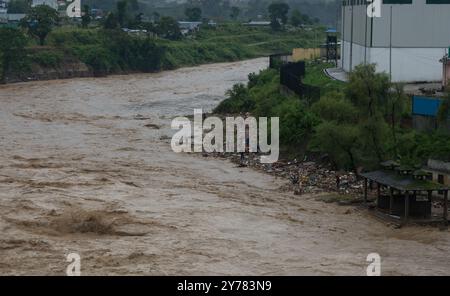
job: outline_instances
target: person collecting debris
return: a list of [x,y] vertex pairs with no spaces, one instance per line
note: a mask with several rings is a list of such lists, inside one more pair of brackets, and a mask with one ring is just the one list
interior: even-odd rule
[[[245,128],[245,136],[244,134],[245,142],[245,152],[241,152],[240,155],[240,166],[243,167],[249,165],[245,163],[245,155],[250,153],[250,130],[248,125],[246,125]],[[248,118],[250,114],[248,113],[246,113],[244,117],[246,119]]]
[[245,152],[241,152],[240,155],[240,166],[247,166],[247,164],[245,162],[245,154],[249,154],[250,150],[250,145],[249,130],[248,126],[246,126],[245,137]]

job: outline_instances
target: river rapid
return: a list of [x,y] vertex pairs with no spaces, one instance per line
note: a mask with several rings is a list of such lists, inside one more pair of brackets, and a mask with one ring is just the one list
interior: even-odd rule
[[170,147],[170,121],[175,116],[193,114],[194,108],[213,109],[225,96],[225,91],[238,82],[246,83],[248,73],[268,67],[267,58],[238,62],[206,65],[153,74],[144,74],[21,83],[0,86],[0,275],[64,275],[67,267],[66,257],[70,252],[81,255],[81,275],[366,275],[368,253],[380,253],[383,275],[450,275],[450,233],[433,228],[412,226],[396,229],[376,220],[362,210],[323,203],[311,195],[296,196],[279,190],[287,181],[247,168],[239,168],[229,161],[190,154],[175,154]]

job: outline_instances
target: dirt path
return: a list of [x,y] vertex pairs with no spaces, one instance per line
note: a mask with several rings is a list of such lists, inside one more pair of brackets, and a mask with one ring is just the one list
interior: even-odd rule
[[174,115],[190,114],[199,107],[209,110],[221,100],[225,91],[236,82],[245,81],[248,73],[267,66],[266,58],[251,61],[210,65],[155,74],[122,76],[15,84],[0,87],[0,274],[35,274],[64,275],[66,266],[65,255],[77,251],[81,256],[81,272],[86,275],[176,275],[346,275],[365,275],[367,254],[377,251],[382,257],[382,274],[450,274],[450,234],[436,229],[414,227],[392,229],[353,209],[315,201],[315,196],[296,196],[279,192],[285,181],[248,169],[241,169],[226,161],[172,153],[169,144],[169,122]]

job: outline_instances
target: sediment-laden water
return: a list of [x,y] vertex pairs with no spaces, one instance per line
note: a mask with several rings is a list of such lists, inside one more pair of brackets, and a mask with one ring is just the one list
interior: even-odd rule
[[314,195],[296,196],[278,190],[286,181],[249,169],[238,168],[226,160],[206,158],[197,155],[175,154],[170,147],[170,121],[174,116],[192,114],[194,107],[209,111],[224,98],[225,91],[237,82],[245,82],[249,73],[267,67],[267,58],[241,62],[207,65],[160,73],[24,83],[0,86],[0,274],[33,274],[64,275],[67,266],[66,255],[73,252],[81,254],[81,274],[91,275],[366,275],[368,253],[380,253],[382,260],[382,273],[388,275],[450,274],[450,233],[433,228],[413,227],[395,229],[372,218],[363,211],[316,201]]

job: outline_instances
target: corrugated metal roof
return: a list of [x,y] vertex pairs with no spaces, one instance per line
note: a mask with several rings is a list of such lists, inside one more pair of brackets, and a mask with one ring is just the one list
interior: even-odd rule
[[425,180],[418,180],[414,179],[412,175],[401,175],[394,171],[384,170],[380,170],[378,171],[369,172],[365,173],[361,173],[361,176],[378,183],[387,186],[389,186],[398,190],[407,191],[427,191],[450,190],[448,186],[434,182]]

